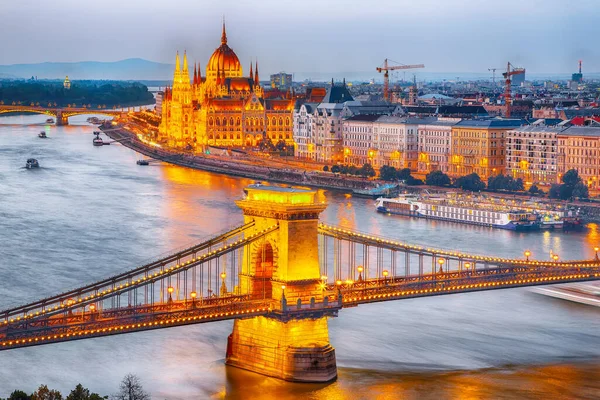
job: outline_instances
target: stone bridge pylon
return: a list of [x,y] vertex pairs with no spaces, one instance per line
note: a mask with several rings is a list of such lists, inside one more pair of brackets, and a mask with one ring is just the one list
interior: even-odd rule
[[238,201],[237,205],[243,210],[245,223],[254,221],[253,230],[260,231],[276,224],[280,227],[263,239],[246,248],[240,276],[240,288],[243,293],[251,293],[253,297],[271,299],[271,309],[268,315],[245,319],[235,319],[232,333],[228,339],[226,364],[290,381],[321,382],[331,381],[337,377],[335,351],[329,342],[327,317],[337,316],[338,300],[329,302],[320,286],[321,282],[318,249],[318,216],[326,207],[326,203],[316,203],[316,192],[309,190],[258,185],[247,187],[245,199]]

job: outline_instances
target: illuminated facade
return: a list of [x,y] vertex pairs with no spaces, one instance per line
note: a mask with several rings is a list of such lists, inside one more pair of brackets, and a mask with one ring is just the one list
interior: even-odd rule
[[[324,294],[320,270],[318,244],[318,216],[326,208],[326,204],[316,201],[316,192],[310,190],[253,185],[246,188],[247,197],[235,203],[243,210],[245,223],[254,222],[249,235],[278,225],[277,231],[252,245],[245,248],[240,281],[242,293],[249,293],[253,299],[265,298],[272,299],[272,314],[265,316],[235,320],[232,333],[228,339],[226,359],[227,364],[283,379],[293,381],[328,382],[337,377],[335,351],[329,342],[327,318],[332,315],[328,311],[328,301]],[[287,314],[289,310],[301,310],[312,309],[311,315],[294,317]]]
[[447,174],[450,169],[450,157],[452,153],[452,140],[451,136],[452,130],[452,126],[461,121],[457,118],[440,118],[434,121],[419,124],[418,129],[418,172],[427,173],[437,170],[441,171]]
[[67,75],[63,83],[63,85],[64,89],[69,90],[71,87],[71,83],[68,76]]
[[559,151],[558,160],[558,181],[569,169],[576,169],[579,175],[587,186],[594,189],[600,189],[600,128],[594,127],[580,127],[572,126],[557,134],[558,146]]
[[450,176],[462,176],[474,173],[478,174],[482,180],[487,180],[489,177],[505,173],[505,135],[508,130],[517,128],[521,125],[521,120],[501,119],[489,119],[485,120],[464,120],[452,126],[452,153],[450,161]]
[[539,183],[546,183],[551,184],[557,182],[558,167],[559,159],[559,152],[557,135],[566,129],[565,127],[526,126],[516,129],[507,131],[505,139],[506,143],[506,173],[515,178],[521,178],[524,182]]
[[265,99],[264,92],[259,80],[258,63],[250,66],[249,76],[244,76],[241,64],[236,54],[228,45],[225,24],[223,24],[221,44],[214,52],[207,63],[205,75],[202,76],[201,68],[194,65],[193,76],[191,82],[186,52],[184,52],[182,65],[178,52],[176,58],[173,86],[165,90],[162,106],[162,117],[159,129],[160,139],[172,147],[192,149],[202,151],[208,146],[241,147],[258,145],[262,140],[269,139],[275,144],[280,141],[285,141],[289,145],[293,144],[292,133],[292,123],[293,101],[289,99]]

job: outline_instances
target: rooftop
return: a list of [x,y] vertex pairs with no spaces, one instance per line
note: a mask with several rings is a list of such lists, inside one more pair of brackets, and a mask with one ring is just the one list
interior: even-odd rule
[[460,127],[485,128],[504,128],[521,127],[521,119],[482,119],[480,120],[464,120],[456,124],[455,126]]

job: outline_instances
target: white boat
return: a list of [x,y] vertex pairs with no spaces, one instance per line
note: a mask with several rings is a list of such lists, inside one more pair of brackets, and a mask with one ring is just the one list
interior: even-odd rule
[[46,123],[50,124],[53,123],[54,123],[54,119],[50,118],[49,117],[46,121]]
[[353,189],[352,193],[357,196],[371,197],[372,198],[385,195],[388,195],[395,191],[397,192],[399,185],[395,183],[391,183],[389,184],[377,185],[376,187],[368,189]]
[[45,131],[41,131],[38,135],[39,138],[47,138],[46,132]]
[[527,231],[540,229],[535,213],[513,209],[505,209],[498,207],[491,207],[485,204],[455,200],[442,197],[421,198],[415,195],[402,195],[396,198],[378,198],[376,202],[377,211],[381,213],[401,215],[413,217],[447,221],[475,225],[486,226],[503,229],[521,231]]
[[96,146],[103,146],[104,144],[104,142],[102,138],[96,137],[93,140],[93,145]]

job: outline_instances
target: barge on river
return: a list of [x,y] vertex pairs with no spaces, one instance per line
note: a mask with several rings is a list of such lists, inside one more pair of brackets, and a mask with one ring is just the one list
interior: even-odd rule
[[514,209],[507,209],[469,202],[453,201],[443,197],[421,198],[415,195],[402,195],[396,198],[378,198],[376,202],[377,212],[383,213],[446,221],[518,231],[526,231],[539,230],[540,226],[537,216],[532,212]]

